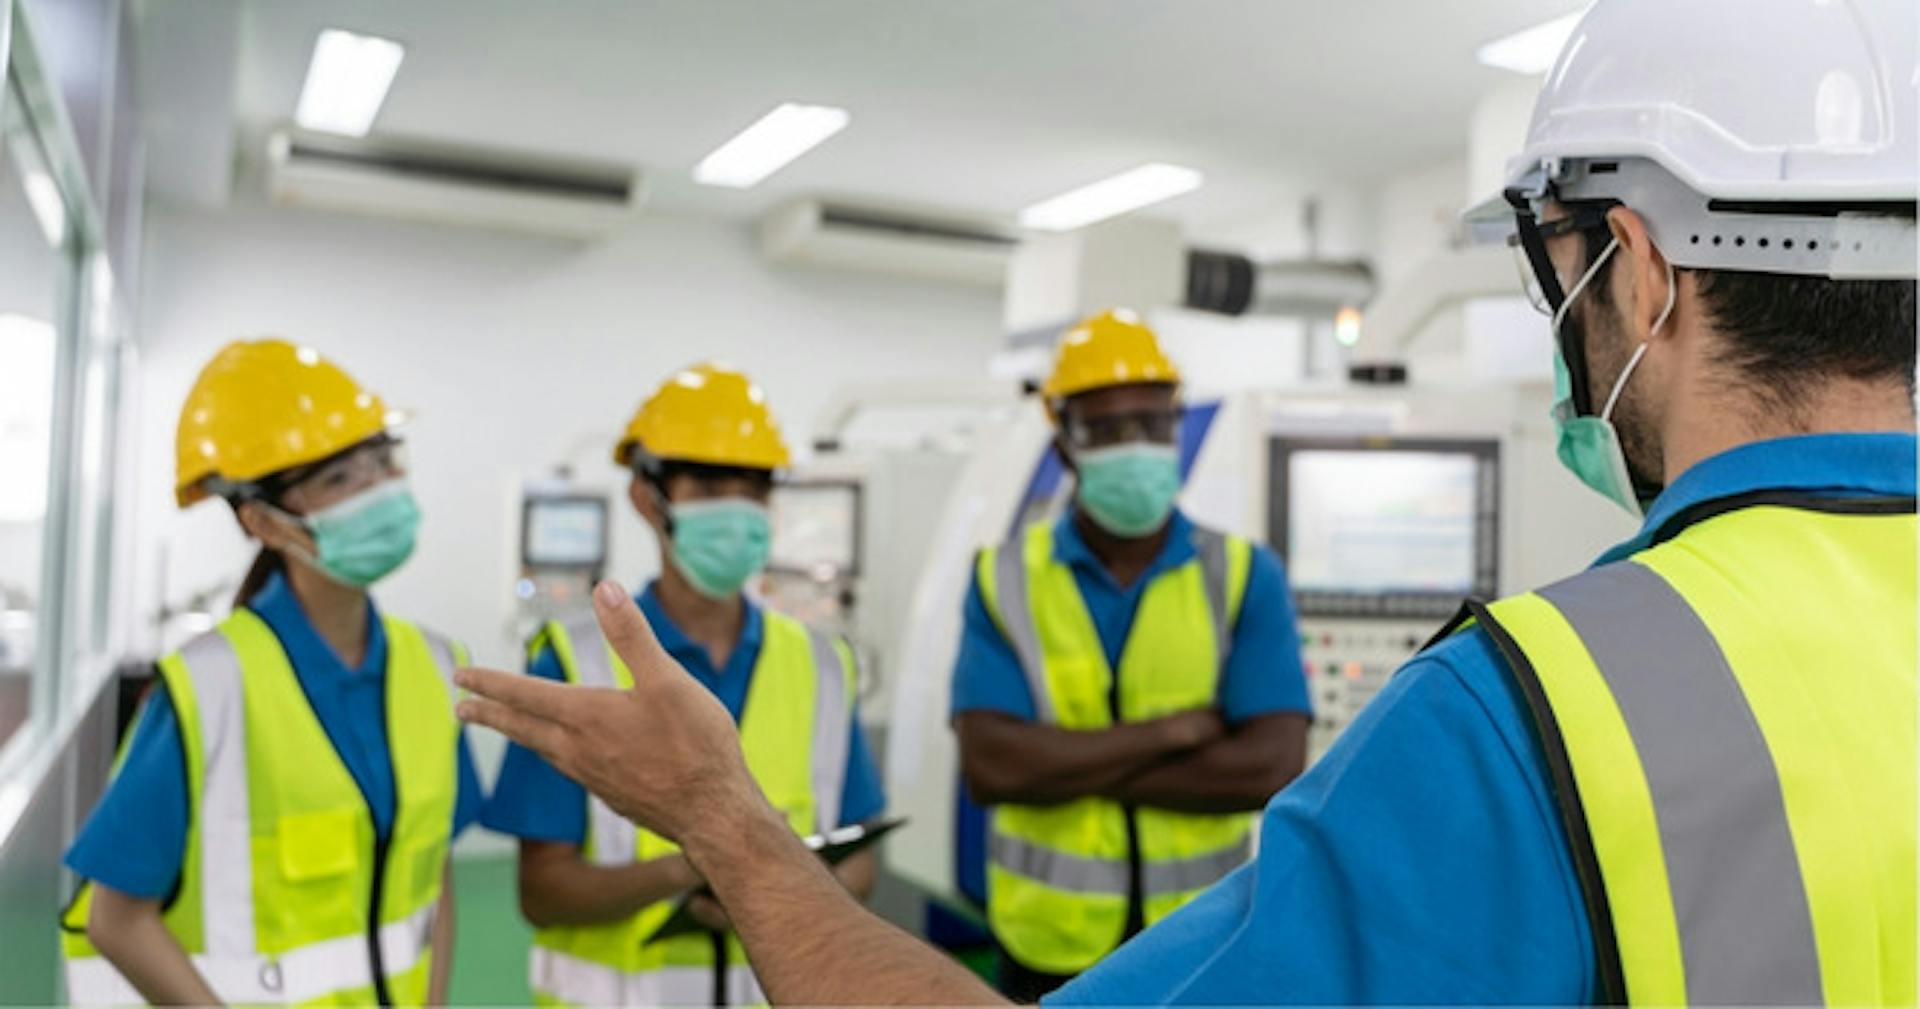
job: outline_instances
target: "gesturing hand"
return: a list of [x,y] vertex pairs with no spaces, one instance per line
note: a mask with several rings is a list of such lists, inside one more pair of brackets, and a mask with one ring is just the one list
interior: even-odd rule
[[664,651],[628,593],[614,581],[603,581],[592,594],[596,615],[605,638],[633,675],[632,690],[585,688],[484,669],[460,669],[455,682],[477,696],[463,700],[457,710],[462,720],[491,727],[541,756],[634,822],[679,843],[765,802],[745,766],[734,723],[718,700]]

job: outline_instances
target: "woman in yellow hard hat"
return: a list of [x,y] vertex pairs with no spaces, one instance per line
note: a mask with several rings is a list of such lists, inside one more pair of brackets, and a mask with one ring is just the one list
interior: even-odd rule
[[179,422],[176,498],[182,508],[211,497],[223,498],[260,549],[228,619],[159,662],[162,686],[145,705],[110,786],[65,859],[85,884],[63,920],[69,997],[76,1004],[310,1003],[412,1005],[444,1003],[453,938],[446,855],[453,837],[477,816],[482,797],[464,737],[453,713],[452,675],[465,651],[415,624],[378,612],[368,588],[409,558],[419,519],[389,412],[380,399],[309,348],[270,339],[230,343],[199,373]]
[[[754,776],[799,834],[813,834],[873,820],[885,807],[878,772],[854,716],[854,658],[843,642],[755,604],[742,591],[769,559],[768,504],[776,473],[790,458],[760,389],[742,373],[722,365],[705,364],[679,372],[643,403],[614,449],[614,460],[631,471],[629,500],[662,544],[661,575],[636,600],[663,646],[714,694],[736,719]],[[710,932],[654,939],[673,911],[673,896],[703,886],[695,868],[664,838],[636,829],[528,750],[512,747],[482,821],[489,827],[521,838],[519,882],[523,914],[537,927],[530,985],[541,1004],[649,1005],[754,1004],[765,1001],[717,902],[696,896],[691,910]],[[551,679],[598,685],[631,685],[590,614],[579,621],[549,624],[530,644],[529,673]],[[876,866],[870,850],[842,862],[835,871],[861,896],[872,886]]]

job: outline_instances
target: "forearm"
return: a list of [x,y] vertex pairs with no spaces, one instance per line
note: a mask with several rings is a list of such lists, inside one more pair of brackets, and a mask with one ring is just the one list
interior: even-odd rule
[[871,896],[877,880],[878,870],[878,858],[872,848],[854,854],[832,868],[833,874],[844,887],[857,899],[863,902]]
[[522,841],[519,888],[523,916],[536,927],[604,924],[622,921],[655,902],[665,900],[699,885],[699,879],[683,856],[675,855],[617,867],[594,866],[583,859],[577,846]]
[[448,1004],[449,987],[455,946],[456,924],[452,865],[450,859],[443,873],[442,890],[433,919],[431,975],[428,1002],[429,1006],[444,1006]]
[[1183,812],[1217,814],[1260,810],[1273,795],[1297,777],[1304,767],[1306,721],[1303,716],[1284,714],[1265,716],[1240,727],[1222,739],[1140,771],[1121,782],[1109,796],[1123,802]]
[[1072,730],[992,716],[963,716],[960,739],[967,782],[976,799],[984,804],[1052,805],[1112,792],[1125,781],[1183,750],[1168,739],[1158,722],[1125,724],[1102,730]]
[[193,965],[187,953],[163,923],[158,902],[132,897],[96,883],[87,927],[88,939],[151,1005],[204,1006],[219,1005],[219,998]]
[[724,903],[762,986],[773,1004],[807,1005],[894,1004],[1006,1004],[963,966],[866,911],[814,854],[806,849],[772,810],[761,802],[715,823],[688,841],[688,853]]

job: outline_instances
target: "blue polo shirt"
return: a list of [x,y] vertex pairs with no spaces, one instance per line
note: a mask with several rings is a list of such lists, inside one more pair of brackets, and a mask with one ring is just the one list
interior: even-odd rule
[[[1257,546],[1252,550],[1249,576],[1220,687],[1222,715],[1230,724],[1278,712],[1311,713],[1295,615],[1281,562],[1270,550]],[[1087,544],[1068,511],[1054,525],[1054,558],[1069,566],[1104,649],[1109,668],[1118,668],[1120,654],[1130,633],[1140,599],[1153,579],[1194,559],[1193,522],[1176,510],[1165,543],[1144,574],[1127,587],[1120,586]],[[965,602],[962,638],[951,683],[951,714],[991,709],[1028,721],[1035,717],[1035,702],[1017,655],[986,608],[976,575]]]
[[[1448,638],[1410,661],[1311,770],[1272,800],[1264,814],[1259,857],[1050,997],[1050,1004],[1590,1003],[1599,997],[1598,969],[1584,901],[1523,701],[1484,631],[1472,630]],[[1604,554],[1601,564],[1627,556],[1676,534],[1684,511],[1697,505],[1765,489],[1838,496],[1914,496],[1916,443],[1912,434],[1846,434],[1796,437],[1744,445],[1693,466],[1659,497],[1638,536]]]
[[[552,767],[539,754],[510,743],[497,781],[480,819],[484,826],[522,839],[577,844],[585,843],[587,795],[584,788]],[[716,668],[706,648],[690,638],[673,623],[659,602],[653,583],[637,597],[637,603],[664,649],[721,701],[738,725],[764,639],[764,616],[760,607],[747,600],[741,632],[724,668]],[[840,806],[840,826],[853,825],[876,819],[885,809],[885,798],[876,764],[856,718],[850,728],[851,736]],[[528,674],[564,683],[566,677],[551,646],[543,648],[528,666]]]
[[[167,690],[161,686],[150,693],[126,747],[122,764],[64,859],[67,866],[78,875],[139,898],[162,899],[174,889],[185,854],[190,806],[178,717]],[[368,602],[368,641],[361,666],[350,670],[310,623],[282,575],[276,574],[246,606],[263,619],[285,650],[295,674],[330,742],[367,800],[380,837],[388,836],[395,808],[392,766],[388,748],[385,696],[387,642],[377,609]],[[451,833],[455,837],[479,817],[483,796],[463,728],[458,750],[458,791]]]

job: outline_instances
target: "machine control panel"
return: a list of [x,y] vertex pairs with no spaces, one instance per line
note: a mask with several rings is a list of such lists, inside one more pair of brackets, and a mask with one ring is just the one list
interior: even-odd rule
[[1346,620],[1302,619],[1300,628],[1307,687],[1315,717],[1308,737],[1308,763],[1315,762],[1385,686],[1395,672],[1437,631],[1443,621]]

